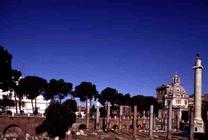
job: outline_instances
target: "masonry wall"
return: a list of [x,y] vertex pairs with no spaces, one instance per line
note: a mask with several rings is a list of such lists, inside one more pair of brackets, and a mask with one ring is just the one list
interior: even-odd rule
[[26,135],[24,134],[29,133],[31,135],[35,135],[35,131],[36,127],[42,123],[45,118],[44,117],[30,116],[31,117],[25,116],[8,116],[0,115],[0,137],[3,137],[4,130],[5,132],[8,127],[9,129],[9,126],[15,125],[19,127],[22,131],[23,135]]

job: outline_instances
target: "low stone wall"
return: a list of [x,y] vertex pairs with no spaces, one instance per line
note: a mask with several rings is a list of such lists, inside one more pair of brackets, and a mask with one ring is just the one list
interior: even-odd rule
[[[0,115],[0,138],[2,138],[6,135],[14,135],[16,134],[12,134],[11,131],[15,131],[17,133],[22,133],[17,135],[24,137],[28,134],[31,136],[35,136],[35,131],[36,127],[40,125],[43,121],[46,118],[41,116],[36,116],[18,115],[12,116],[4,115]],[[121,122],[121,126],[124,128],[130,129],[130,127],[132,124],[132,118],[128,117],[130,118],[123,118]],[[148,118],[144,119],[138,118],[137,123],[137,125],[143,126],[142,127],[147,129],[149,121],[149,119]],[[111,128],[115,125],[119,126],[119,118],[111,118],[110,121],[109,128]],[[95,124],[96,126],[95,119],[96,118],[90,118],[90,120],[89,129],[94,130],[95,130]],[[102,129],[105,124],[106,126],[106,119],[104,118],[100,118],[99,121],[99,128]],[[78,123],[86,125],[86,119],[84,118],[77,118],[76,121],[76,123]],[[145,127],[144,126],[145,123]]]
[[[26,134],[27,133],[31,135],[35,135],[35,131],[36,127],[42,123],[45,118],[44,117],[34,116],[23,116],[25,115],[17,116],[12,116],[0,115],[0,137],[3,138],[7,133],[11,133],[12,134],[11,130],[18,131],[17,133],[22,133],[18,135],[22,135],[25,136]],[[14,133],[13,135],[15,135]]]

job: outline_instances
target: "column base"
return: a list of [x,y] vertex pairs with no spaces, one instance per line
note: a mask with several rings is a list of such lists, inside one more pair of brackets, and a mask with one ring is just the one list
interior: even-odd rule
[[194,133],[205,133],[204,130],[204,123],[202,119],[195,119],[194,122]]

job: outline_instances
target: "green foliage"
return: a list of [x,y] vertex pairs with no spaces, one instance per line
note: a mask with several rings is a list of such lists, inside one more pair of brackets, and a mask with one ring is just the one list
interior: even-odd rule
[[81,84],[75,87],[75,91],[74,92],[75,96],[80,98],[81,101],[87,101],[85,100],[89,99],[91,100],[96,94],[97,96],[98,91],[97,93],[96,85],[95,85],[90,82],[82,82]]
[[130,105],[130,98],[131,100],[130,94],[126,94],[124,95],[120,93],[117,95],[117,104],[120,105]]
[[17,86],[15,86],[14,91],[15,91],[15,95],[19,98],[20,102],[23,98],[24,94],[24,87],[23,86],[25,85],[20,84]]
[[10,83],[12,79],[11,80],[12,76],[12,70],[11,66],[12,56],[8,51],[1,46],[0,47],[0,89],[2,89],[4,91],[8,91],[9,89]]
[[64,102],[63,103],[67,108],[73,110],[71,111],[76,112],[77,108],[77,104],[75,100],[69,99]]
[[99,97],[99,101],[102,105],[106,105],[105,104],[106,101],[110,102],[113,107],[116,105],[130,105],[130,98],[131,100],[130,94],[126,94],[118,93],[118,91],[117,90],[113,88],[108,87],[104,89],[101,93]]
[[138,106],[138,110],[142,111],[143,110],[149,111],[148,110],[150,109],[150,105],[154,105],[154,111],[157,112],[160,107],[159,103],[157,102],[156,98],[155,98],[151,96],[136,95],[138,96],[133,96],[131,99],[131,106],[136,105]]
[[12,75],[10,76],[12,76],[9,86],[10,89],[15,90],[18,85],[17,84],[17,83],[19,80],[22,74],[20,71],[13,69],[12,71]]
[[3,99],[0,99],[0,107],[4,108],[7,107],[11,107],[15,106],[15,105],[14,101],[9,98],[9,96],[5,95],[3,95]]
[[118,103],[118,97],[117,99],[118,95],[118,91],[117,90],[113,88],[108,87],[106,88],[102,91],[101,92],[100,96],[99,101],[102,105],[106,105],[105,104],[106,101],[110,102],[112,106],[113,106]]
[[20,71],[12,69],[11,65],[12,59],[12,55],[6,50],[2,47],[0,45],[0,89],[4,90],[2,91],[7,91],[12,89],[14,90],[16,86],[16,83],[19,79],[22,74]]
[[35,99],[38,95],[42,94],[47,86],[47,81],[45,79],[35,76],[28,76],[26,77],[22,79],[21,79],[19,83],[22,89],[21,89],[24,94],[25,95],[30,99]]
[[[4,91],[12,91],[13,89],[15,98],[15,104],[17,104],[16,95],[17,83],[16,83],[19,79],[21,75],[22,75],[20,71],[16,70],[13,70],[11,66],[12,58],[12,56],[7,50],[0,46],[0,89],[2,89]],[[16,106],[16,110],[17,112],[17,108]]]
[[[22,98],[22,95],[26,95],[28,99],[31,99],[31,103],[33,111],[37,112],[36,101],[36,97],[45,92],[45,88],[47,87],[47,81],[45,79],[35,76],[28,76],[24,78],[19,81],[19,87],[17,89],[17,93],[18,97]],[[33,101],[35,98],[35,109],[33,106]]]
[[44,133],[42,132],[47,132],[49,137],[52,138],[59,136],[60,138],[64,138],[67,131],[72,125],[76,120],[76,116],[72,108],[71,110],[69,106],[68,105],[68,104],[53,103],[51,104],[50,104],[45,113],[46,114],[46,118],[44,122],[39,126],[36,129],[36,133],[39,134]]
[[18,81],[22,74],[19,70],[13,69],[12,72],[12,77],[13,81]]
[[63,99],[70,93],[71,93],[73,85],[71,84],[73,83],[66,82],[62,79],[57,80],[55,79],[51,79],[44,94],[44,98],[47,100],[50,99],[54,99],[56,97],[61,101]]

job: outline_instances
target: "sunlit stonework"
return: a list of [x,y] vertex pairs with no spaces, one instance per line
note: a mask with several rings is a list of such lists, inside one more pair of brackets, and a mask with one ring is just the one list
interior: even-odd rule
[[172,100],[172,105],[173,109],[172,113],[173,119],[173,125],[176,129],[180,129],[180,123],[189,121],[188,120],[188,113],[189,97],[186,92],[182,85],[181,86],[180,77],[176,74],[175,74],[172,79],[172,80],[171,84],[164,84],[156,89],[157,95],[157,99],[160,103],[163,108],[164,109],[159,110],[159,112],[158,117],[164,120],[164,122],[167,118],[167,115],[168,101]]

